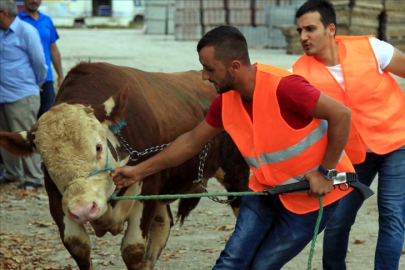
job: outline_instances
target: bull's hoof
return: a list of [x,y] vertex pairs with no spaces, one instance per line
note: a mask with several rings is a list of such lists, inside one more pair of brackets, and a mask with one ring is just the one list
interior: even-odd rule
[[132,245],[129,245],[125,247],[125,248],[122,252],[122,257],[127,267],[127,269],[132,270],[138,270],[143,269],[146,250],[145,246],[142,244],[136,244]]
[[67,248],[72,257],[76,262],[80,270],[94,270],[94,268],[90,258],[91,249],[90,244],[77,237],[68,237],[64,242],[65,247]]
[[91,262],[88,264],[82,265],[78,265],[79,269],[82,270],[96,270]]

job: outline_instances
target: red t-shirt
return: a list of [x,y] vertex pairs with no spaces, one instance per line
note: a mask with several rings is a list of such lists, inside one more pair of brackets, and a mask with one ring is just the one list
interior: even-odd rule
[[[304,78],[298,75],[291,75],[282,78],[277,89],[277,96],[279,105],[281,110],[281,114],[284,119],[292,128],[297,129],[305,127],[311,122],[312,118],[310,115],[315,107],[320,95],[320,91],[313,86]],[[222,115],[222,95],[220,94],[215,98],[210,107],[205,119],[208,124],[216,128],[223,128]],[[248,103],[243,102],[243,105],[252,120],[252,102]]]

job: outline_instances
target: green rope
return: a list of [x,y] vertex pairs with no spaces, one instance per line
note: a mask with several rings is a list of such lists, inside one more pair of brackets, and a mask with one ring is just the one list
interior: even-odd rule
[[[189,194],[183,194],[161,195],[148,195],[126,196],[118,196],[116,191],[114,194],[110,196],[109,200],[144,200],[167,199],[174,199],[202,197],[223,196],[238,196],[261,195],[269,195],[264,192],[238,192],[216,193],[211,193]],[[319,209],[317,221],[315,227],[314,234],[311,245],[310,254],[308,260],[308,270],[312,270],[312,260],[314,253],[315,244],[319,230],[319,228],[323,213],[323,203],[322,198],[323,197],[319,196],[319,203],[320,207]]]
[[111,200],[145,200],[166,199],[174,199],[189,198],[202,197],[223,196],[236,196],[257,195],[268,195],[267,193],[263,192],[228,192],[226,193],[211,193],[189,194],[183,194],[161,195],[148,195],[126,196],[116,196],[116,194],[110,195],[112,196],[108,199]]
[[308,270],[312,270],[312,260],[314,253],[315,243],[318,235],[320,223],[322,218],[323,212],[323,203],[322,196],[319,196],[319,203],[320,207],[319,209],[318,216],[314,232],[314,234],[311,245],[310,254],[308,260]]

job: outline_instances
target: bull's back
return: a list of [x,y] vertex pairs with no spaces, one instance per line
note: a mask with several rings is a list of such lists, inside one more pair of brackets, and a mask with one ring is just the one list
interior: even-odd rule
[[[165,134],[175,132],[183,133],[190,130],[203,120],[206,113],[212,101],[216,95],[214,87],[210,84],[202,81],[201,72],[194,71],[168,74],[162,73],[145,73],[137,78],[139,82],[142,81],[144,91],[143,93],[155,117],[159,123],[159,127],[163,130]],[[176,126],[176,130],[173,132],[173,126]],[[140,74],[136,73],[137,77]]]
[[69,71],[56,98],[55,105],[65,102],[69,103],[92,104],[98,105],[102,103],[127,85],[130,89],[125,118],[129,125],[138,126],[135,131],[139,131],[139,124],[143,125],[144,130],[148,129],[159,133],[162,140],[172,140],[181,134],[192,129],[202,120],[216,94],[214,87],[207,82],[202,81],[201,72],[197,71],[192,71],[173,73],[159,73],[147,72],[127,67],[118,66],[106,63],[80,63]]

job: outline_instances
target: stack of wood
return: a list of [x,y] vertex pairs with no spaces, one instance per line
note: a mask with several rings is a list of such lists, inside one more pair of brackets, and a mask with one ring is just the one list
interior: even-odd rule
[[174,32],[176,40],[198,40],[202,37],[201,14],[201,5],[200,0],[176,0],[175,5],[176,9],[175,10],[174,23],[175,21],[175,30]]
[[379,34],[380,26],[379,19],[383,11],[383,0],[329,0],[334,5],[336,13],[337,21],[337,35],[374,35],[379,38]]
[[333,5],[335,9],[336,15],[336,20],[337,20],[336,24],[337,35],[349,35],[350,33],[351,12],[352,11],[350,6],[352,5],[351,1],[349,0],[330,0]]
[[252,25],[252,10],[251,1],[249,0],[226,0],[226,7],[228,11],[228,21],[229,25],[238,26],[248,26]]
[[146,27],[145,28],[145,34],[174,34],[174,0],[148,0],[145,4],[145,19],[144,23]]
[[297,32],[295,24],[294,26],[283,26],[277,27],[282,30],[283,35],[285,36],[287,45],[285,49],[287,54],[299,54],[299,55],[303,54],[303,50],[298,33]]
[[226,23],[226,16],[225,1],[224,1],[201,0],[202,10],[202,16],[203,34],[218,26],[227,24]]
[[265,11],[266,7],[273,6],[277,6],[277,0],[255,0],[257,1],[253,1],[253,22],[255,26],[262,26],[266,25],[265,20]]
[[379,19],[380,15],[383,11],[383,5],[382,0],[355,0],[352,8],[350,18],[351,16],[349,35],[375,35],[377,38],[379,35]]
[[220,25],[231,25],[237,27],[244,35],[248,43],[248,47],[260,47],[283,48],[286,46],[285,38],[278,26],[293,26],[294,37],[299,46],[299,41],[295,29],[295,12],[298,6],[303,4],[306,0],[175,0],[174,31],[176,40],[198,40],[207,32]]
[[405,23],[405,0],[385,0],[385,15],[386,15],[385,19],[382,23],[385,29],[385,33],[384,39],[389,43],[400,50],[405,53],[405,29],[404,31]]

